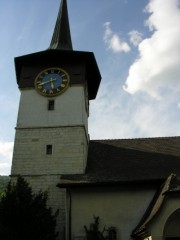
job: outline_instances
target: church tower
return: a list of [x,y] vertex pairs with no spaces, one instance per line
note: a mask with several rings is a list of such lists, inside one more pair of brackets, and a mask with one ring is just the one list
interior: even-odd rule
[[59,209],[58,230],[62,239],[65,223],[65,190],[61,190],[56,187],[61,174],[79,174],[85,172],[89,141],[88,128],[89,100],[95,99],[101,79],[100,73],[93,52],[73,51],[72,46],[68,15],[67,4],[66,0],[62,0],[52,38],[49,48],[47,50],[15,58],[15,63],[17,82],[19,88],[21,92],[14,147],[11,177],[16,178],[19,174],[28,181],[35,191],[42,189],[48,191],[49,199],[49,204],[54,210]]

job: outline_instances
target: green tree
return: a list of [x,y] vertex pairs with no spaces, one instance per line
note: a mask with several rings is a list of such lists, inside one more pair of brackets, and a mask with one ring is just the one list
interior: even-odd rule
[[106,236],[104,236],[105,231],[106,233],[106,229],[104,226],[103,230],[100,230],[99,227],[99,219],[100,221],[99,217],[95,217],[94,215],[94,222],[90,224],[89,228],[88,230],[87,226],[84,226],[84,227],[86,234],[87,240],[103,240],[107,239]]
[[0,176],[0,200],[1,198],[5,193],[5,190],[10,179],[9,176]]
[[0,239],[3,240],[55,240],[57,235],[55,228],[56,228],[56,219],[57,213],[53,214],[51,208],[47,207],[47,193],[41,191],[36,194],[33,193],[32,189],[26,181],[19,175],[16,184],[9,183],[6,190],[4,195],[0,198]]

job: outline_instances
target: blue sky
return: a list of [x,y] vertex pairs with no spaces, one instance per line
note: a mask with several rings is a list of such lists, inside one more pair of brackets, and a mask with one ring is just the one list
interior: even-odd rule
[[[175,136],[180,135],[180,73],[179,69],[180,63],[180,0],[68,0],[69,19],[74,50],[90,51],[94,52],[102,77],[101,85],[96,100],[90,103],[89,131],[91,139],[108,139]],[[0,132],[0,175],[10,174],[13,145],[20,93],[16,83],[14,64],[14,57],[44,50],[49,46],[60,4],[60,0],[33,0],[29,1],[21,0],[1,0],[0,19],[1,36],[0,41],[0,69],[1,73],[0,116],[1,127]]]

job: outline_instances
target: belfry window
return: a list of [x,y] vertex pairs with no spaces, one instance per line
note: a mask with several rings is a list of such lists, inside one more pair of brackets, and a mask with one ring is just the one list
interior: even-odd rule
[[49,111],[54,110],[55,100],[48,100],[48,109]]
[[46,154],[48,155],[52,155],[52,145],[46,145]]

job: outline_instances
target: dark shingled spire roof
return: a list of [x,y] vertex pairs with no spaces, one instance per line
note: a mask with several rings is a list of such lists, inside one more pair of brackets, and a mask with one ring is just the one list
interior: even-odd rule
[[61,0],[61,3],[58,15],[55,26],[54,31],[51,42],[49,48],[50,49],[69,50],[73,50],[72,45],[70,30],[69,23],[68,15],[67,2],[66,0]]

